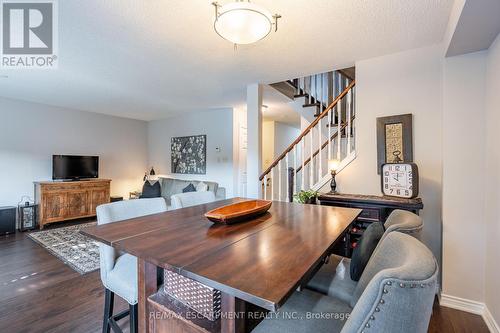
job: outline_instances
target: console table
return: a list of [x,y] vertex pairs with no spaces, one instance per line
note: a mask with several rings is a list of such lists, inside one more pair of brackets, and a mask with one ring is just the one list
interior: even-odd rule
[[111,180],[105,179],[94,179],[96,180],[74,181],[63,182],[59,181],[35,182],[35,202],[38,206],[38,218],[40,230],[47,224],[75,219],[96,216],[96,206],[110,202],[110,184]]
[[384,223],[392,211],[396,209],[408,210],[416,214],[423,208],[423,204],[421,198],[408,199],[382,196],[349,194],[333,193],[329,193],[321,194],[317,197],[321,205],[362,209],[362,212],[346,234],[344,242],[339,244],[335,250],[335,253],[349,258],[352,254],[352,250],[357,244],[358,240],[368,225],[374,222],[380,222]]

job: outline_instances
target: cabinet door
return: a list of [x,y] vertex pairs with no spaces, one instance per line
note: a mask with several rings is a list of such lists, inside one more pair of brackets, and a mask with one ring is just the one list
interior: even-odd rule
[[94,215],[96,214],[96,207],[103,204],[111,202],[110,201],[110,196],[109,189],[107,188],[96,188],[91,191],[91,214]]
[[66,208],[66,193],[45,193],[43,197],[42,205],[43,213],[43,223],[48,223],[64,219]]
[[72,191],[67,193],[66,206],[67,206],[66,213],[66,218],[76,218],[82,216],[86,216],[90,215],[89,210],[90,206],[89,205],[89,191]]

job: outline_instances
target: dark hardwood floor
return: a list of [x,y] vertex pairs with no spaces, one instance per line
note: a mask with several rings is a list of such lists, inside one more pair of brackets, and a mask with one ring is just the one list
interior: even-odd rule
[[[79,274],[22,233],[8,236],[0,236],[0,332],[9,333],[34,332],[71,332],[92,333],[101,331],[104,294],[98,271],[84,275]],[[429,331],[433,333],[457,332],[488,332],[486,325],[480,316],[435,305]],[[117,311],[127,308],[126,302],[119,300],[115,306]],[[125,318],[121,324],[125,332],[128,332],[128,322]]]

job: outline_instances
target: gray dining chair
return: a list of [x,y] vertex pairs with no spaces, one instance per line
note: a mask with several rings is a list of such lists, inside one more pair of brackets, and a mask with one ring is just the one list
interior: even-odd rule
[[437,286],[438,265],[432,253],[425,245],[415,238],[399,232],[391,232],[381,242],[375,251],[353,292],[353,296],[350,302],[345,301],[306,289],[300,292],[295,292],[280,310],[260,323],[253,332],[258,333],[286,332],[291,333],[299,332],[332,333],[337,332],[346,333],[373,332],[396,333],[422,333],[427,332]]
[[[102,282],[105,288],[105,297],[103,327],[103,333],[109,333],[111,327],[116,332],[120,332],[120,329],[116,322],[130,315],[130,332],[135,333],[138,331],[137,307],[138,299],[138,289],[137,258],[129,254],[122,253],[107,245],[99,243],[100,263],[100,274]],[[96,210],[98,226],[110,223],[115,223],[134,218],[163,212],[167,211],[167,206],[164,198],[156,198],[152,199],[140,199],[117,202],[98,206]],[[114,315],[113,316],[114,298],[115,294],[124,299],[129,305],[129,309]]]
[[[335,255],[331,255],[328,262],[324,264],[308,283],[306,288],[349,302],[353,296],[353,292],[358,282],[354,281],[350,278],[350,267],[351,259]],[[405,233],[420,239],[420,233],[423,227],[423,221],[421,217],[411,212],[403,210],[394,210],[389,216],[384,224],[385,231],[380,242],[393,231],[397,231]]]
[[212,202],[216,200],[216,197],[213,191],[201,191],[199,192],[191,192],[176,194],[171,196],[171,201],[172,209],[178,209],[198,205]]

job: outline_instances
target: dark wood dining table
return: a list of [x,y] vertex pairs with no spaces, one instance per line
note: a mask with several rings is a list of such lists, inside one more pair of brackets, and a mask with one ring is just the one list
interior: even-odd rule
[[[137,257],[138,261],[139,319],[139,332],[147,332],[149,327],[147,308],[148,297],[157,292],[157,267],[170,270],[221,291],[222,295],[222,311],[234,311],[246,302],[270,311],[277,311],[295,290],[305,284],[326,258],[351,224],[362,213],[359,209],[319,206],[275,201],[267,213],[245,222],[231,225],[219,225],[211,222],[203,216],[208,210],[249,199],[235,198],[132,219],[120,222],[86,228],[83,233],[91,238]],[[221,332],[240,332],[242,323],[226,316],[221,318]]]

